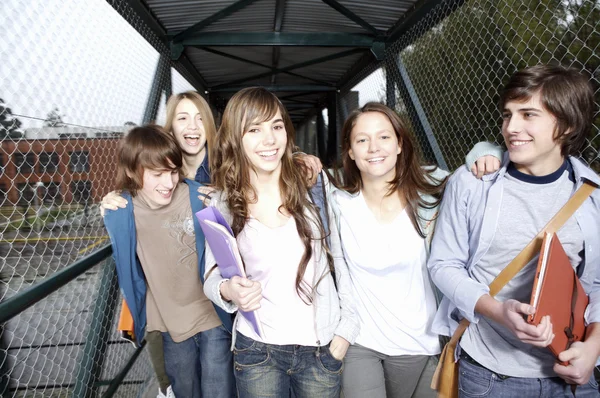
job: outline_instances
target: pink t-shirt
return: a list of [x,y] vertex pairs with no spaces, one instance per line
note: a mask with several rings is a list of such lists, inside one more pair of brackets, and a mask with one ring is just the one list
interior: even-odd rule
[[[237,238],[238,245],[249,279],[261,282],[263,299],[258,313],[263,327],[264,335],[262,339],[255,333],[250,325],[243,317],[239,317],[237,329],[242,334],[255,340],[270,344],[285,345],[291,344],[309,346],[317,346],[316,324],[313,305],[307,305],[297,293],[295,284],[298,267],[304,252],[304,245],[299,236],[294,218],[290,217],[284,225],[276,228],[269,228],[256,219],[251,217]],[[303,279],[310,294],[313,284],[315,270],[313,257],[310,258]]]

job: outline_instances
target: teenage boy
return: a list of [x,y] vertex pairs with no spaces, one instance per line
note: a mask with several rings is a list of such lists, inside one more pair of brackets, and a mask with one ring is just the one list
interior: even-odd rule
[[586,314],[587,333],[583,342],[577,342],[559,355],[560,361],[569,362],[568,366],[560,365],[546,347],[553,339],[551,319],[546,316],[538,326],[528,324],[524,317],[536,311],[529,304],[538,255],[493,298],[489,294],[488,285],[500,272],[539,232],[586,179],[598,187],[600,178],[581,161],[573,156],[582,150],[591,127],[594,111],[593,91],[587,79],[575,70],[541,65],[522,70],[513,75],[501,93],[502,132],[508,152],[499,171],[480,180],[463,167],[450,178],[442,203],[428,265],[433,281],[445,296],[432,326],[433,332],[451,336],[461,318],[467,318],[471,323],[461,340],[456,354],[459,359],[459,395],[485,397],[533,397],[574,396],[570,385],[579,385],[576,390],[577,397],[599,397],[598,386],[592,374],[600,353],[600,192],[597,188],[557,234],[590,299]]
[[165,366],[173,391],[177,397],[234,397],[235,393],[231,350],[231,317],[210,302],[203,293],[204,257],[204,236],[193,214],[204,207],[197,194],[198,183],[187,179],[180,183],[180,173],[183,163],[181,150],[173,136],[166,133],[158,126],[134,127],[122,141],[118,150],[117,185],[127,200],[126,208],[106,212],[104,220],[111,239],[121,289],[133,317],[136,337],[140,342],[146,332],[158,331],[162,333]]

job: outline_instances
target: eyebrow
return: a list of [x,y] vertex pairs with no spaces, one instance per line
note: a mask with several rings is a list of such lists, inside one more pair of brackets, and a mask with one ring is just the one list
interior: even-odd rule
[[[535,108],[519,108],[515,111],[520,112],[541,112],[541,109]],[[506,108],[504,108],[503,112],[510,112],[510,110]]]

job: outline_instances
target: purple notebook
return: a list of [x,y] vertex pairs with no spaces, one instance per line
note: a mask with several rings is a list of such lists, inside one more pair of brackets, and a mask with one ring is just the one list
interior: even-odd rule
[[[220,212],[215,207],[207,207],[195,214],[204,233],[206,240],[213,254],[222,277],[230,279],[234,276],[246,277],[236,240],[233,235],[233,231]],[[256,311],[249,312],[238,310],[250,323],[259,337],[264,337],[260,320]]]

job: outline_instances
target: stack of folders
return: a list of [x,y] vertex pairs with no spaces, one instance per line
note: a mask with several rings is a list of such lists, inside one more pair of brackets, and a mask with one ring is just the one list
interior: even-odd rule
[[582,341],[586,332],[584,317],[584,313],[588,303],[588,298],[556,234],[547,233],[543,240],[531,297],[531,305],[536,308],[535,314],[528,317],[528,322],[534,325],[538,325],[544,316],[549,315],[555,337],[549,346],[549,348],[555,356],[568,349],[573,341]]
[[[233,235],[233,231],[218,209],[211,207],[208,207],[196,213],[199,222],[208,244],[212,252],[222,277],[230,279],[234,276],[246,277],[245,271],[238,247],[236,239]],[[247,311],[238,310],[239,313],[246,318],[259,337],[264,338],[264,334],[259,316],[257,311]]]

